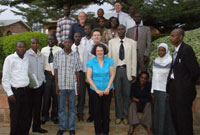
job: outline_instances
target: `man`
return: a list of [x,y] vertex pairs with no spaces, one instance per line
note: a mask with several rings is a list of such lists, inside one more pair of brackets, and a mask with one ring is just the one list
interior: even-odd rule
[[62,50],[60,47],[56,46],[56,37],[53,35],[49,35],[48,38],[48,46],[42,48],[41,52],[44,56],[45,62],[45,74],[46,82],[44,91],[43,96],[43,100],[42,117],[42,124],[45,124],[49,119],[49,111],[51,103],[51,97],[52,99],[52,103],[51,116],[51,120],[56,124],[58,121],[58,117],[57,119],[58,113],[58,105],[56,92],[55,87],[54,79],[53,64],[54,54],[59,51]]
[[188,45],[183,42],[184,35],[184,31],[180,28],[175,28],[170,34],[170,42],[175,46],[175,50],[173,54],[172,66],[171,67],[168,78],[167,87],[167,92],[169,95],[169,101],[171,112],[173,124],[176,131],[176,135],[193,135],[193,127],[192,108],[192,104],[196,96],[196,92],[195,85],[198,78],[200,74],[200,69],[194,52],[191,46]]
[[126,35],[127,37],[132,39],[136,41],[137,43],[137,60],[138,64],[137,69],[137,74],[138,74],[143,71],[147,71],[149,58],[150,51],[151,39],[151,32],[149,27],[145,26],[143,26],[141,22],[142,18],[142,16],[138,13],[136,13],[134,17],[135,23],[136,21],[136,26],[132,27],[133,28],[128,29],[128,31]]
[[[135,8],[132,4],[130,7],[129,5],[129,15],[124,21],[124,25],[126,26],[126,30],[127,30],[132,27],[136,26],[136,24],[134,20],[135,12]],[[143,23],[141,20],[141,25],[143,25]]]
[[63,48],[63,44],[65,39],[68,38],[70,31],[72,25],[77,22],[75,19],[70,17],[70,6],[66,5],[64,5],[64,17],[59,19],[57,23],[56,35],[58,42],[59,46],[62,48]]
[[[56,92],[58,96],[59,110],[59,114],[58,112],[59,118],[59,130],[56,135],[63,135],[63,134],[67,129],[66,125],[68,125],[68,129],[70,133],[70,135],[75,135],[75,123],[76,119],[75,116],[76,94],[75,93],[76,89],[78,94],[79,92],[80,81],[79,78],[79,71],[82,70],[82,67],[79,54],[71,50],[72,43],[72,39],[67,38],[64,42],[64,49],[55,54],[55,59],[54,63],[55,71],[55,76]],[[66,119],[66,98],[68,98],[68,122]],[[76,83],[78,84],[76,86],[75,82]]]
[[86,19],[86,15],[85,12],[81,11],[83,12],[80,12],[78,16],[78,20],[79,22],[72,25],[71,30],[70,28],[69,38],[73,39],[75,33],[78,32],[82,35],[80,36],[83,37],[85,36],[84,28]]
[[118,1],[116,1],[114,5],[115,11],[113,15],[115,17],[117,17],[120,23],[120,24],[124,24],[124,22],[128,16],[128,14],[122,11],[122,6],[120,2]]
[[94,20],[90,22],[92,22],[92,29],[97,28],[99,27],[99,23],[98,23],[100,18],[104,18],[105,22],[105,27],[108,28],[109,28],[109,24],[108,20],[105,19],[104,14],[104,10],[101,8],[100,7],[97,11],[97,17],[93,19]]
[[[80,92],[78,96],[77,112],[78,120],[79,121],[83,121],[84,110],[85,96],[86,87],[85,78],[85,73],[82,71],[79,72],[80,86]],[[82,66],[83,64],[83,58],[84,50],[85,46],[82,44],[81,43],[81,34],[77,32],[74,35],[74,44],[72,46],[72,51],[77,52],[79,55],[81,62]]]
[[26,51],[26,46],[25,42],[21,41],[18,41],[16,45],[16,52],[6,57],[5,62],[4,60],[3,70],[2,85],[8,96],[8,101],[10,109],[10,135],[28,135],[31,124],[31,92],[28,86],[29,85],[28,68],[28,58],[24,55]]
[[115,103],[116,115],[116,119],[115,123],[120,125],[122,118],[124,124],[128,124],[128,112],[130,95],[130,91],[131,81],[136,79],[136,74],[137,59],[136,50],[136,42],[133,40],[125,37],[126,29],[124,25],[119,25],[118,28],[118,35],[120,36],[109,41],[109,46],[108,44],[109,50],[108,57],[112,58],[115,64],[114,63],[115,77],[114,83],[115,93]]
[[[87,68],[86,64],[87,65],[88,58],[87,51],[90,47],[91,49],[94,44],[93,39],[90,37],[92,37],[92,33],[90,32],[92,32],[91,27],[90,25],[85,25],[84,29],[85,35],[86,33],[85,38],[84,36],[81,40],[81,45],[82,43],[85,47],[84,50],[83,65],[83,71],[85,74],[85,78],[86,76]],[[87,120],[87,122],[92,122],[93,120],[93,115],[92,111],[94,110],[92,105],[91,94],[90,88],[89,88],[90,86],[87,81],[85,82],[87,82],[86,84],[87,90],[88,88],[89,100],[89,116]],[[86,80],[88,79],[84,79]]]
[[31,47],[26,53],[27,58],[28,56],[29,62],[29,76],[35,77],[36,81],[35,79],[37,85],[31,88],[30,87],[32,99],[32,110],[33,120],[32,131],[35,132],[44,133],[48,132],[48,131],[41,128],[41,122],[40,117],[42,101],[42,93],[43,93],[45,77],[44,72],[44,57],[38,49],[39,45],[39,43],[38,39],[32,37],[30,45]]

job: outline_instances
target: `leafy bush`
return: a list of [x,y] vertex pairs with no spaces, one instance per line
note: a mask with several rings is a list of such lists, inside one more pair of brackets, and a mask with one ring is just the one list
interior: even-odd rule
[[16,44],[19,41],[24,41],[26,43],[27,47],[28,50],[30,47],[30,41],[32,37],[33,39],[33,37],[38,39],[40,44],[39,49],[40,49],[48,44],[47,40],[48,36],[49,35],[37,32],[25,32],[27,33],[22,33],[8,36],[2,37],[0,37],[0,53],[1,51],[0,56],[0,69],[2,66],[2,64],[6,56],[15,52]]
[[[194,30],[188,31],[185,32],[184,42],[192,46],[193,49],[197,58],[197,59],[200,64],[200,28]],[[158,56],[157,53],[157,46],[161,43],[167,43],[169,47],[171,53],[171,55],[174,50],[174,46],[170,43],[169,38],[169,36],[164,36],[166,37],[160,38],[158,39],[153,42],[152,43],[151,47],[150,62],[150,68],[152,67],[152,63],[154,59]]]

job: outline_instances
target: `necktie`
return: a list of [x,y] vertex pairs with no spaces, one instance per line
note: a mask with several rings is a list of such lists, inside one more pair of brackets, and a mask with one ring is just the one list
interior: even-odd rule
[[138,41],[138,26],[136,26],[136,35],[135,40]]
[[53,61],[53,55],[52,48],[50,48],[50,53],[48,59],[48,63],[52,63]]
[[120,43],[121,42],[119,53],[119,59],[122,60],[124,59],[124,50],[123,41],[121,39]]
[[76,47],[76,51],[79,55],[78,47],[77,45]]
[[117,15],[118,21],[119,19],[119,12]]

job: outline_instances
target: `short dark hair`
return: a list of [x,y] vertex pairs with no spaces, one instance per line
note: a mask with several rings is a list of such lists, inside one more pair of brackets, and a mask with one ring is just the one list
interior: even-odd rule
[[31,38],[30,42],[32,42],[32,40],[36,40],[38,42],[40,41],[36,38],[34,37],[32,38]]
[[70,9],[71,8],[70,4],[66,4],[62,7],[65,8],[69,8]]
[[101,43],[99,43],[95,45],[94,46],[91,51],[91,55],[92,54],[96,56],[96,51],[97,47],[99,47],[103,48],[104,52],[104,55],[108,54],[108,48],[105,44]]
[[182,35],[184,38],[185,34],[185,33],[183,29],[181,28],[175,28],[179,31],[180,35]]
[[118,27],[120,23],[119,22],[118,18],[113,16],[109,18],[109,28],[111,28],[111,21],[112,19],[116,19],[118,24],[117,23],[117,27]]
[[92,31],[92,36],[94,32],[99,32],[100,34],[101,35],[102,35],[101,30],[98,28],[94,28]]
[[98,17],[97,22],[98,22],[98,24],[101,19],[105,21],[106,19],[103,17]]
[[143,76],[143,74],[147,75],[147,79],[149,79],[149,73],[146,71],[144,71],[140,72],[140,73],[138,77],[138,81],[142,74]]
[[87,25],[88,26],[91,28],[91,25],[89,24],[85,24],[84,29]]
[[22,43],[23,44],[26,46],[26,43],[23,41],[19,41],[16,43],[16,47],[20,44]]

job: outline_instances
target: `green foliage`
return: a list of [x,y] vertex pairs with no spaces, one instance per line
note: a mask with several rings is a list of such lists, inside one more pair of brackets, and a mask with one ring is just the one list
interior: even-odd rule
[[[200,64],[200,44],[199,46],[200,42],[200,28],[194,30],[188,31],[185,32],[184,42],[187,44],[191,45],[194,51],[198,61]],[[151,47],[150,62],[150,68],[151,68],[153,60],[158,56],[157,53],[157,46],[161,43],[167,43],[170,49],[171,55],[174,50],[174,46],[170,43],[169,38],[169,36],[164,36],[166,37],[160,38],[158,39],[153,42],[152,43]]]
[[25,32],[27,33],[22,33],[8,36],[2,37],[0,37],[0,53],[1,51],[0,58],[0,68],[6,56],[15,52],[16,44],[19,41],[24,41],[26,43],[27,47],[28,50],[30,47],[30,41],[32,37],[33,39],[33,37],[38,39],[40,44],[39,49],[40,47],[40,49],[48,44],[47,40],[48,36],[49,35],[37,32]]

